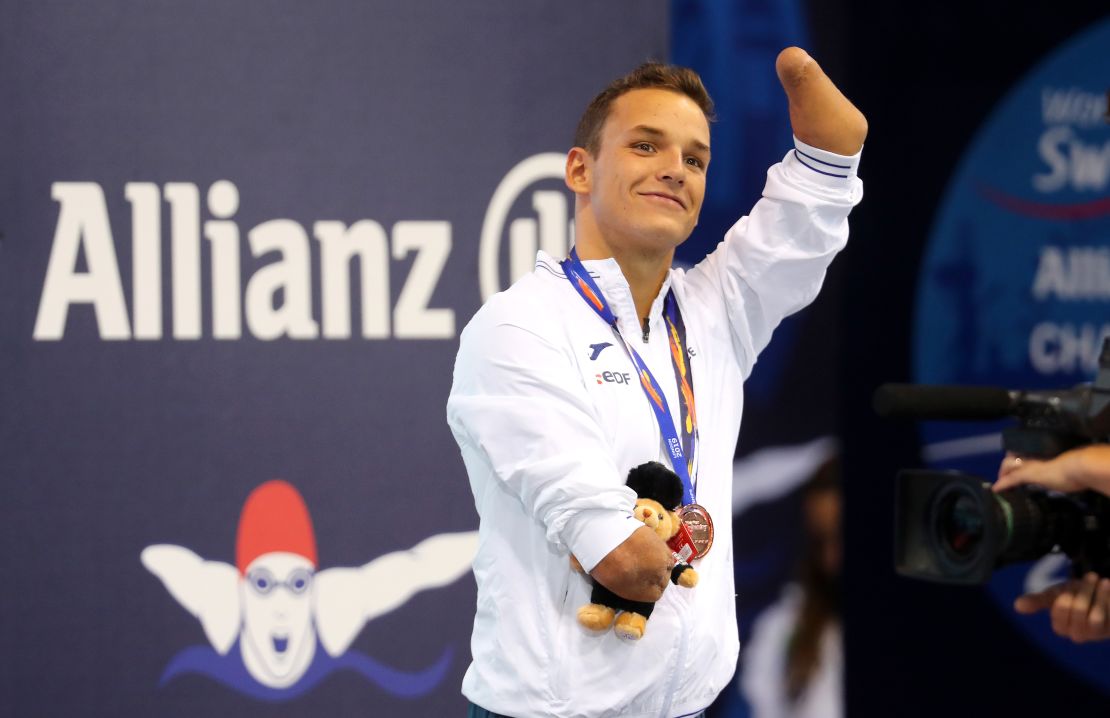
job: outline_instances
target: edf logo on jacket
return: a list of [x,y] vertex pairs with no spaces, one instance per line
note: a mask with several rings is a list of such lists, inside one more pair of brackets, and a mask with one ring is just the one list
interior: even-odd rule
[[363,676],[395,696],[414,697],[426,694],[442,680],[454,656],[448,646],[433,665],[413,673],[397,670],[349,648],[367,622],[398,608],[421,590],[447,585],[469,571],[477,545],[477,531],[433,535],[410,549],[383,555],[361,566],[320,569],[312,521],[302,496],[290,483],[274,479],[255,488],[244,503],[237,531],[235,565],[203,558],[184,546],[165,544],[147,546],[140,555],[143,566],[160,579],[176,601],[199,620],[209,645],[186,647],[170,660],[159,684],[164,685],[181,675],[200,674],[248,696],[269,701],[287,700],[306,693],[335,671],[351,671]]

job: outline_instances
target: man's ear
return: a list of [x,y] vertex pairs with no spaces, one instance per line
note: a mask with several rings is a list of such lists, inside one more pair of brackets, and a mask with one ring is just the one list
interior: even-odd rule
[[591,188],[592,168],[593,159],[585,148],[575,147],[568,152],[565,171],[565,184],[573,192],[578,195],[589,193]]

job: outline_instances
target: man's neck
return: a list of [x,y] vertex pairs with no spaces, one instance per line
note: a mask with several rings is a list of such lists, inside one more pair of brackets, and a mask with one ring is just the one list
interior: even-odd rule
[[658,295],[672,262],[674,250],[669,250],[661,254],[632,250],[619,250],[601,241],[578,241],[576,247],[581,260],[615,259],[630,287],[637,314],[637,319],[641,321],[649,316],[652,304]]

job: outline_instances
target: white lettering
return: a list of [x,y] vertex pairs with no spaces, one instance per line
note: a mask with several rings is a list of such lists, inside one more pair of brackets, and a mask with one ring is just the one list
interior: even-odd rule
[[1069,126],[1057,126],[1046,129],[1038,143],[1038,153],[1043,162],[1051,168],[1049,173],[1033,175],[1032,185],[1040,192],[1047,193],[1059,190],[1070,184],[1071,188],[1078,191],[1102,191],[1110,181],[1110,142],[1100,145],[1085,144]]
[[1110,141],[1100,147],[1096,146],[1088,146],[1075,140],[1071,145],[1072,169],[1072,183],[1075,189],[1100,191],[1107,186],[1110,175]]
[[1072,124],[1088,127],[1102,126],[1107,110],[1107,96],[1103,94],[1088,92],[1075,87],[1066,89],[1042,88],[1042,117],[1045,124]]
[[284,336],[295,339],[316,339],[318,328],[312,317],[310,282],[310,263],[308,238],[300,224],[289,219],[276,219],[262,223],[251,230],[247,236],[255,258],[276,251],[281,255],[279,259],[259,269],[249,280],[246,291],[246,316],[248,325],[255,336],[264,340],[272,340]]
[[[172,339],[197,340],[204,334],[202,286],[211,280],[211,335],[218,340],[240,340],[244,329],[261,340],[292,339],[350,339],[352,331],[351,281],[358,271],[362,338],[441,339],[456,336],[455,310],[430,305],[452,249],[452,226],[446,221],[400,221],[394,226],[392,241],[377,222],[362,219],[349,226],[339,221],[318,221],[312,227],[319,244],[320,324],[313,312],[313,248],[304,227],[289,218],[266,221],[247,231],[247,244],[254,257],[267,262],[245,278],[242,269],[242,233],[234,218],[240,207],[240,191],[231,181],[221,180],[208,187],[205,206],[210,216],[202,225],[200,189],[193,183],[126,182],[123,193],[131,208],[131,324],[103,190],[98,183],[53,183],[51,196],[61,204],[33,332],[35,340],[58,340],[63,338],[71,305],[92,303],[101,339],[164,339],[164,309],[172,318]],[[564,253],[567,232],[566,199],[559,192],[536,192],[531,199],[539,221],[533,220],[530,255],[539,246],[556,255]],[[395,305],[391,302],[391,264],[412,260]],[[169,205],[168,252],[163,246],[163,200]],[[212,262],[202,268],[201,229]],[[168,276],[171,286],[164,287],[163,276]]]
[[171,208],[171,226],[173,335],[175,339],[191,340],[200,338],[201,332],[200,253],[199,224],[199,194],[197,186],[191,183],[166,183],[164,190],[164,195]]
[[233,340],[241,338],[242,328],[240,253],[240,237],[238,225],[229,219],[237,212],[239,205],[239,195],[237,187],[229,181],[221,180],[210,186],[207,199],[209,211],[216,219],[205,222],[204,233],[211,246],[212,280],[212,315],[213,335],[216,339]]
[[1050,245],[1042,248],[1032,289],[1033,297],[1041,301],[1052,299],[1073,301],[1110,299],[1110,247],[1096,246],[1062,248]]
[[1110,324],[1104,324],[1100,327],[1090,323],[1077,324],[1046,322],[1037,323],[1030,335],[1029,346],[1030,361],[1034,369],[1044,375],[1081,372],[1087,374],[1092,374],[1098,370],[1098,359],[1104,339],[1110,335]]
[[134,339],[155,340],[162,337],[161,217],[160,210],[161,195],[158,186],[152,183],[126,183],[123,195],[132,205],[132,298]]
[[390,295],[388,242],[384,231],[378,223],[370,220],[362,220],[349,227],[338,221],[319,221],[314,224],[314,233],[321,246],[321,272],[323,316],[323,336],[329,339],[347,339],[351,337],[350,266],[353,256],[358,255],[361,284],[361,300],[362,334],[363,338],[385,338],[389,336],[389,317]]
[[399,338],[449,338],[455,335],[455,319],[454,310],[447,308],[428,309],[428,304],[441,275],[451,248],[451,228],[448,222],[430,222],[405,221],[397,223],[393,229],[393,259],[402,259],[413,251],[417,252],[412,268],[399,296],[394,313],[395,335]]
[[1042,160],[1051,168],[1051,172],[1047,174],[1038,174],[1033,177],[1033,185],[1038,190],[1046,193],[1058,190],[1066,184],[1068,164],[1067,158],[1063,153],[1060,145],[1071,138],[1071,130],[1067,127],[1055,127],[1047,130],[1043,133],[1038,144],[1038,152]]
[[[128,339],[130,335],[128,316],[103,191],[97,183],[59,183],[52,184],[52,198],[61,205],[33,333],[34,340],[60,340],[63,336],[70,305],[76,303],[92,303],[101,338],[112,340]],[[76,270],[79,253],[83,250],[88,272],[80,273]]]
[[1052,246],[1044,246],[1042,250],[1035,277],[1032,292],[1034,297],[1040,301],[1054,295],[1058,298],[1068,291],[1063,264],[1063,256],[1059,248]]

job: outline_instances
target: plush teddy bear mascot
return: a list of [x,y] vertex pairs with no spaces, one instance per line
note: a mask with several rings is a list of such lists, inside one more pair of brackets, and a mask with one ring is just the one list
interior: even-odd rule
[[[638,496],[633,514],[666,542],[682,530],[681,520],[674,511],[682,501],[683,490],[681,479],[672,471],[658,462],[649,462],[631,469],[626,483]],[[644,634],[646,623],[654,608],[654,602],[633,601],[620,597],[592,578],[593,587],[590,603],[581,607],[577,614],[580,625],[595,631],[605,630],[615,623],[614,630],[620,637],[638,641]],[[696,571],[676,555],[671,575],[671,582],[691,589],[696,585],[698,578]],[[572,555],[572,566],[581,573],[582,567]]]

